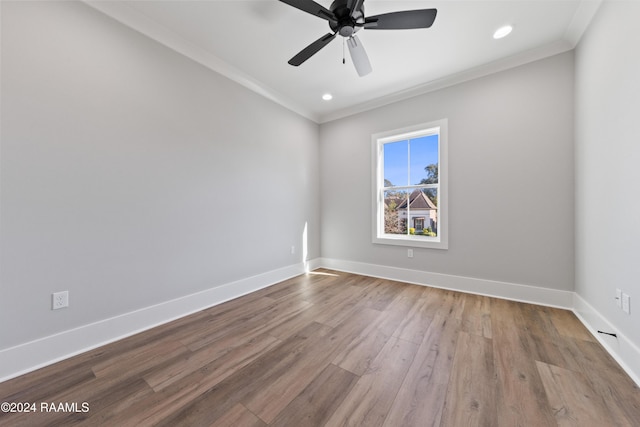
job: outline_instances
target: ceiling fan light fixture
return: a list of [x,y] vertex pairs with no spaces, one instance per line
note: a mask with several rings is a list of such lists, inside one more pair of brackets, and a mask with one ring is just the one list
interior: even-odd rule
[[505,37],[511,33],[513,29],[514,28],[510,25],[506,25],[506,26],[501,27],[496,30],[493,35],[493,38],[497,40]]
[[330,93],[326,93],[322,95],[322,99],[325,101],[329,101],[333,99],[333,97]]

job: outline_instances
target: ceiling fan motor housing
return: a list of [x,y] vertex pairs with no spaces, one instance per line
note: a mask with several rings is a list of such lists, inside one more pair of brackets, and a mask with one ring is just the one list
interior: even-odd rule
[[348,0],[336,0],[331,4],[330,9],[338,19],[337,21],[329,21],[329,24],[332,31],[336,32],[342,36],[348,38],[361,29],[361,28],[364,23],[364,2],[362,2],[359,10],[352,13],[347,6]]

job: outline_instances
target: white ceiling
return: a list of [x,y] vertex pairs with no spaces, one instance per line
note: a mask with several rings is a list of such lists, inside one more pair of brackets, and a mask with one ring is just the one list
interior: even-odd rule
[[[596,12],[601,0],[499,0],[439,1],[417,0],[405,1],[365,0],[365,16],[397,11],[426,8],[438,8],[437,18],[431,28],[412,30],[361,30],[358,35],[368,54],[374,72],[364,77],[357,76],[346,49],[347,64],[342,64],[343,40],[340,36],[298,68],[286,62],[307,45],[330,31],[327,22],[276,0],[186,0],[98,1],[86,0],[88,4],[104,13],[316,122],[324,122],[360,111],[572,49],[576,44]],[[500,40],[492,39],[493,31],[507,23],[515,28],[510,36]],[[335,97],[329,103],[320,98],[326,91]],[[330,0],[318,0],[328,9]]]

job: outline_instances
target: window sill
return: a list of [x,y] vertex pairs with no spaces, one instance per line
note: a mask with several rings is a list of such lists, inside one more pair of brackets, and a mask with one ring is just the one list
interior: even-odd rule
[[386,235],[382,237],[373,237],[372,243],[376,244],[389,245],[413,247],[421,248],[438,249],[447,250],[448,246],[447,242],[440,238],[435,238],[431,237],[406,235],[394,236]]

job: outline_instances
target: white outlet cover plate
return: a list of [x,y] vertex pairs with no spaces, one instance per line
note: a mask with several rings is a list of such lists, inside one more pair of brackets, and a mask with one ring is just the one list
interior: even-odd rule
[[57,292],[52,294],[52,309],[55,310],[60,309],[66,307],[68,307],[69,303],[69,300],[68,291],[63,291],[61,292]]
[[623,311],[627,314],[630,314],[630,296],[624,293],[622,293],[622,307]]

